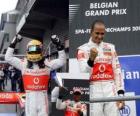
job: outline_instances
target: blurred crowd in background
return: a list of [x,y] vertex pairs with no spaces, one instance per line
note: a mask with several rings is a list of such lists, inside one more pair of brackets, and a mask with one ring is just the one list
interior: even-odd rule
[[8,91],[19,92],[24,92],[24,88],[22,78],[21,71],[20,71],[12,66],[11,66],[7,64],[1,64],[0,67],[0,91],[6,91],[4,92]]

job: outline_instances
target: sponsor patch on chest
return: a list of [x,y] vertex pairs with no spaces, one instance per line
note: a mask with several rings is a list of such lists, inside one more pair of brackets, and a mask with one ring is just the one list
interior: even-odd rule
[[50,71],[46,68],[42,69],[26,69],[24,70],[24,74],[29,75],[37,75],[35,76],[40,75],[49,75],[50,73]]
[[105,47],[103,49],[103,54],[107,56],[111,56],[112,55],[111,50],[111,48]]
[[106,49],[104,46],[103,51],[104,52],[111,52],[111,49],[106,47]]

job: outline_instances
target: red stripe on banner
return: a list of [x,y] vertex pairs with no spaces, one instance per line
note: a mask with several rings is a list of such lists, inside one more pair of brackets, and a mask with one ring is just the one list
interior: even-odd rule
[[19,103],[19,97],[21,96],[22,98],[22,95],[26,94],[24,93],[20,93],[14,92],[16,93],[12,92],[3,92],[1,93],[0,94],[0,104],[15,104]]

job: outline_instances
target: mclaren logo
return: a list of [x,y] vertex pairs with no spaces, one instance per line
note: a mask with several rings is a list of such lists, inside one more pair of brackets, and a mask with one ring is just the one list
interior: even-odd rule
[[99,70],[102,74],[106,69],[106,68],[104,64],[102,64],[99,66]]
[[33,79],[34,84],[39,84],[39,77],[38,79],[37,77]]

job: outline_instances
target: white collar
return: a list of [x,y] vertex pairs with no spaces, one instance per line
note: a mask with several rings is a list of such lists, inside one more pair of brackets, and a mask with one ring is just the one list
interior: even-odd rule
[[92,37],[90,37],[88,44],[90,46],[98,46],[98,47],[103,45],[103,41],[99,44],[97,44],[92,41]]

